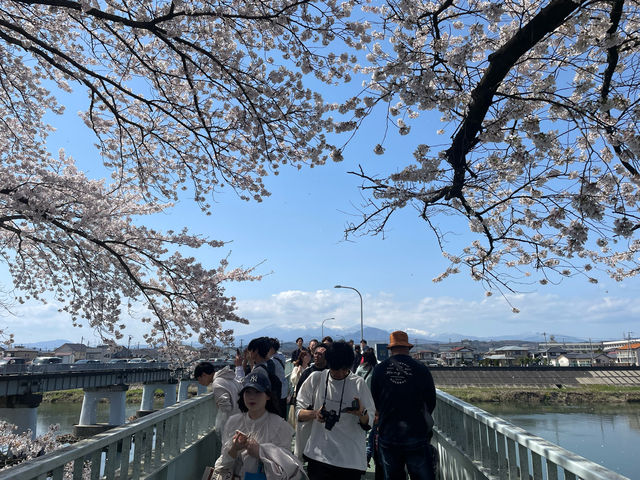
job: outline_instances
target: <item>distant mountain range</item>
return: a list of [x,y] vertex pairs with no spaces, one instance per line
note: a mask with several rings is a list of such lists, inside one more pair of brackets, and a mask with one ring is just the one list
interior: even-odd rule
[[[541,333],[527,332],[518,334],[489,337],[478,337],[449,332],[426,335],[408,330],[410,341],[417,344],[434,343],[455,343],[463,340],[488,341],[494,341],[517,340],[527,342],[542,342],[546,339]],[[302,336],[306,343],[313,338],[322,339],[322,329],[317,327],[293,326],[270,325],[251,333],[235,336],[236,344],[242,343],[246,345],[251,339],[262,336],[276,337],[282,342],[291,342]],[[343,329],[329,328],[325,325],[324,334],[331,336],[334,340],[343,339],[348,340],[352,339],[357,343],[360,339],[360,324]],[[363,330],[365,339],[370,343],[374,342],[387,341],[392,330],[386,330],[365,326]],[[580,338],[564,335],[553,335],[557,342],[578,342],[586,340]]]
[[[535,332],[527,332],[518,334],[489,337],[479,337],[450,332],[429,335],[417,334],[408,330],[410,341],[415,344],[444,343],[456,343],[463,340],[478,341],[495,341],[493,342],[512,340],[526,342],[543,342],[545,339],[543,335]],[[251,339],[263,336],[277,337],[281,342],[295,342],[296,338],[301,337],[307,342],[313,338],[321,340],[322,336],[321,328],[315,327],[270,325],[251,333],[235,336],[236,345],[242,344],[246,345]],[[343,339],[348,340],[352,339],[357,343],[360,339],[360,324],[345,329],[329,328],[325,325],[324,335],[329,335],[335,340]],[[369,343],[384,342],[388,341],[391,330],[385,330],[374,327],[364,326],[364,337]],[[76,343],[65,339],[56,339],[47,341],[28,343],[20,345],[38,350],[51,351],[66,343]],[[555,340],[559,342],[579,342],[587,340],[567,335],[554,335]]]
[[52,340],[39,342],[28,343],[24,343],[18,344],[28,348],[34,349],[36,350],[51,351],[57,348],[66,343],[76,343],[69,340],[63,339]]

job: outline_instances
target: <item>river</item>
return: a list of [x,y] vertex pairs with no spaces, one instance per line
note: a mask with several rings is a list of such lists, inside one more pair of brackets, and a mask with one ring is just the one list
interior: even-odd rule
[[[640,479],[638,455],[640,451],[640,405],[628,404],[609,406],[567,406],[559,405],[549,406],[529,405],[519,406],[489,403],[477,405],[481,408],[537,435],[634,480]],[[43,403],[38,408],[38,434],[44,433],[50,424],[60,424],[60,433],[70,433],[80,414],[81,403]],[[98,422],[107,422],[109,405],[105,403],[98,406]],[[126,405],[126,417],[134,415],[140,404]],[[161,409],[163,400],[157,398],[153,407]]]
[[545,406],[533,405],[508,405],[491,403],[487,404],[482,403],[477,406],[518,426],[534,434],[627,477],[636,480],[640,479],[640,462],[638,458],[640,451],[640,404],[572,406],[562,405]]
[[[38,408],[37,431],[38,436],[45,433],[50,425],[59,424],[59,434],[72,433],[73,425],[78,423],[80,417],[81,403],[71,402],[57,402],[55,403],[41,403]],[[109,413],[109,403],[99,403],[97,407],[97,423],[108,423]],[[135,403],[127,403],[125,409],[125,418],[135,415],[140,406],[139,402]],[[158,399],[154,399],[154,408],[159,409],[163,407],[163,398]]]

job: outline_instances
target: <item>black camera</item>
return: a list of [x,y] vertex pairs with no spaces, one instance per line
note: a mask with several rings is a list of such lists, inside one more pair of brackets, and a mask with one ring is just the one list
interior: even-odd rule
[[331,430],[339,420],[340,417],[335,410],[328,411],[324,406],[321,409],[320,413],[324,421],[324,425],[327,430]]

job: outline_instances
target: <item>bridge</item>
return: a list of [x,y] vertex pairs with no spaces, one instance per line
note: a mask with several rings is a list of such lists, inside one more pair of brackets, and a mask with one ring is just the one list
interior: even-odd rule
[[[164,408],[187,398],[187,390],[193,380],[182,378],[182,370],[171,370],[168,363],[150,363],[78,364],[24,365],[5,365],[0,373],[0,417],[18,426],[20,431],[31,430],[33,436],[36,436],[37,410],[44,392],[82,388],[85,392],[79,421],[73,432],[78,436],[85,437],[125,423],[125,408],[126,392],[131,384],[138,383],[144,384],[139,416],[153,412],[153,394],[158,389],[164,392]],[[96,423],[97,405],[101,399],[108,399],[110,408],[108,424]]]
[[[209,393],[179,403],[134,421],[12,468],[0,473],[0,480],[23,480],[62,479],[65,470],[72,472],[74,479],[86,478],[112,480],[119,479],[171,480],[200,479],[206,466],[213,465],[220,450],[220,444],[214,428],[216,411],[213,395]],[[559,480],[631,480],[553,444],[480,409],[438,390],[438,402],[434,415],[435,423],[433,441],[440,455],[440,479],[445,480]],[[367,480],[373,479],[373,475],[367,472]]]

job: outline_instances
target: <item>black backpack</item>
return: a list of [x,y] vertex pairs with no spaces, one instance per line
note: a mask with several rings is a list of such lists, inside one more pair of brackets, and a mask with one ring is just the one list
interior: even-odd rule
[[276,373],[275,365],[272,359],[270,359],[265,363],[257,365],[257,367],[261,367],[267,372],[271,385],[271,391],[274,396],[276,405],[279,405],[279,401],[282,390],[282,383]]

